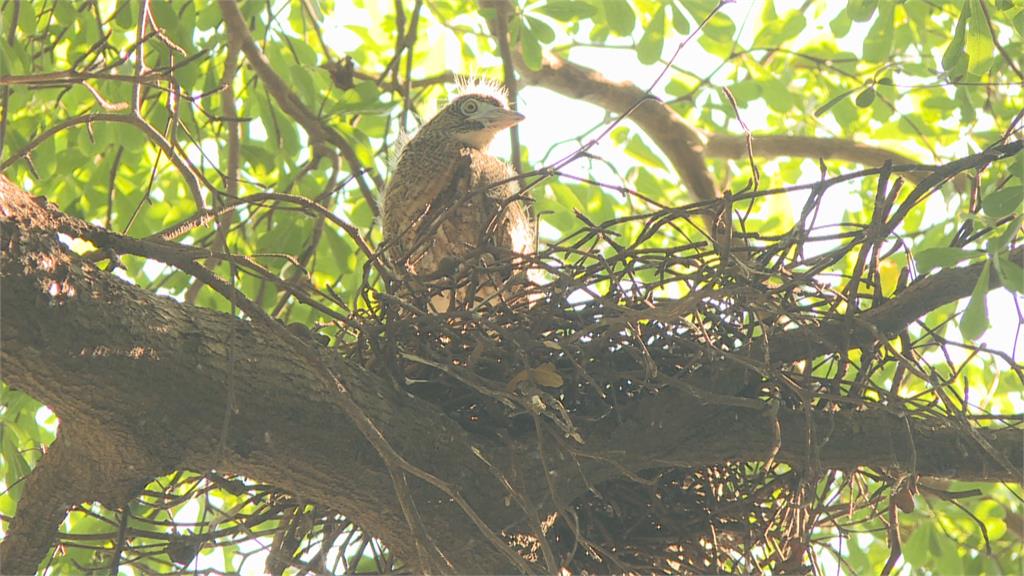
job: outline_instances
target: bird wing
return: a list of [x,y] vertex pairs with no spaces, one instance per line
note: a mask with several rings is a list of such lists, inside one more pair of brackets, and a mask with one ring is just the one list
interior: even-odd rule
[[[473,252],[493,263],[493,258],[510,259],[516,254],[528,254],[534,251],[535,228],[522,200],[516,198],[519,192],[515,171],[506,163],[474,148],[461,147],[452,153],[435,148],[427,170],[427,162],[413,162],[414,158],[402,157],[384,198],[382,209],[385,235],[394,245],[389,248],[389,257],[414,276],[425,277],[452,272]],[[508,279],[507,274],[498,275],[487,273],[471,282],[477,287],[467,292],[467,286],[456,291],[446,290],[432,298],[430,307],[439,312],[447,310],[452,297],[458,302],[480,301],[500,292]],[[492,256],[479,255],[479,248],[495,247]],[[417,150],[408,149],[406,155]]]
[[534,228],[524,202],[519,196],[520,189],[515,170],[508,164],[492,156],[483,155],[472,164],[473,187],[483,188],[484,204],[483,216],[487,220],[481,225],[482,240],[488,244],[518,254],[528,254],[534,251]]
[[381,212],[384,236],[388,243],[387,254],[392,262],[408,268],[415,274],[420,267],[426,272],[432,272],[436,267],[432,261],[418,263],[430,246],[429,223],[435,219],[427,216],[437,211],[438,198],[450,189],[461,159],[458,149],[440,145],[434,146],[407,147],[403,152],[383,197]]

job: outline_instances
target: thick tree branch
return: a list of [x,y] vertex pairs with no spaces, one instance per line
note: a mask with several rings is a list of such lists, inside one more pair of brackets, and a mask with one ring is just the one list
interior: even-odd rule
[[[669,106],[659,101],[649,99],[629,117],[658,145],[698,201],[717,198],[718,192],[703,157],[744,158],[747,154],[746,137],[728,134],[708,134],[692,126]],[[551,55],[546,57],[539,71],[531,71],[519,54],[515,54],[517,68],[527,82],[549,89],[569,97],[591,102],[613,113],[623,114],[646,93],[632,83],[611,80],[596,71]],[[807,136],[755,135],[752,149],[755,157],[770,158],[785,156],[844,160],[877,167],[889,159],[896,163],[915,163],[913,159],[896,152],[848,140]]]
[[[767,405],[751,400],[749,406],[715,404],[691,395],[681,389],[670,389],[655,402],[642,402],[624,424],[609,431],[607,436],[596,433],[587,441],[605,454],[621,454],[617,463],[634,471],[643,467],[715,465],[727,461],[765,461],[778,449],[775,460],[797,467],[817,469],[851,469],[851,465],[895,469],[922,475],[977,481],[1013,481],[1017,474],[1007,470],[973,443],[962,431],[948,426],[935,426],[921,421],[905,421],[898,415],[881,409],[827,413],[817,412],[808,420],[807,415],[797,410],[773,410]],[[1024,462],[1024,429],[984,430],[985,439],[994,441],[1000,453],[1019,470]],[[678,410],[684,404],[699,405],[703,414],[713,416],[704,420],[686,421],[680,418]],[[774,431],[777,422],[782,434],[777,437]],[[644,446],[638,453],[635,446]]]
[[112,423],[97,421],[81,426],[62,424],[58,437],[49,448],[34,470],[24,480],[25,486],[4,541],[0,545],[0,574],[34,574],[57,536],[59,526],[71,506],[84,502],[98,501],[116,510],[134,496],[151,478],[168,471],[147,455],[144,448]]
[[[890,159],[895,164],[915,164],[915,159],[897,152],[847,139],[767,134],[761,135],[754,134],[752,150],[755,157],[772,158],[784,156],[843,160],[871,167],[880,166]],[[729,134],[706,134],[705,154],[710,157],[745,158],[747,154],[747,145],[745,137]]]
[[[172,468],[215,469],[254,477],[342,512],[387,543],[401,558],[417,558],[415,541],[422,538],[406,521],[385,463],[348,416],[335,385],[281,342],[276,330],[160,297],[125,283],[69,254],[54,236],[58,224],[48,211],[11,183],[0,178],[0,223],[3,227],[2,358],[7,382],[44,402],[59,415],[64,429],[118,430],[118,436],[134,438],[146,455],[132,453],[130,464],[149,473]],[[591,485],[635,471],[664,466],[699,466],[735,460],[765,460],[778,450],[776,459],[796,466],[852,469],[858,466],[895,467],[921,474],[986,480],[1015,479],[961,431],[910,421],[882,412],[813,414],[810,427],[803,413],[776,412],[756,400],[722,398],[693,393],[687,386],[670,386],[648,401],[638,402],[623,419],[581,429],[587,444],[571,449],[576,457],[541,462],[534,444],[499,445],[471,435],[433,406],[324,348],[315,350],[400,455],[451,485],[494,532],[525,522],[526,516],[508,496],[499,475],[512,478],[540,517],[554,510],[549,485],[563,504],[584,493]],[[457,572],[509,572],[515,569],[451,500],[426,482],[409,479],[409,495],[433,542]],[[978,431],[1010,463],[1021,466],[1018,430]]]
[[[987,264],[984,260],[961,268],[948,269],[922,279],[910,285],[895,298],[887,301],[847,321],[829,321],[819,326],[797,329],[782,334],[771,340],[772,358],[780,363],[813,358],[824,354],[862,347],[882,338],[893,336],[927,313],[944,305],[969,296]],[[1024,267],[1024,247],[1019,247],[1009,253],[1009,259]],[[1001,281],[993,269],[990,276],[990,290],[1001,286]],[[763,352],[763,348],[758,348],[753,355]]]
[[[704,144],[702,135],[669,106],[657,100],[649,99],[637,108],[628,118],[634,122],[646,133],[663,152],[695,198],[699,200],[713,200],[719,197],[719,192],[704,160]],[[516,54],[516,67],[528,83],[544,87],[569,97],[593,103],[613,113],[624,114],[638,101],[646,97],[646,92],[631,83],[610,80],[596,71],[552,55],[546,56],[539,71],[532,71],[525,64],[520,55]]]
[[[335,382],[327,382],[315,366],[283,344],[278,333],[263,323],[250,323],[146,293],[69,255],[55,236],[62,224],[24,192],[0,176],[0,212],[4,229],[2,357],[6,380],[51,407],[65,426],[123,424],[165,467],[234,472],[261,479],[351,515],[364,528],[385,540],[406,562],[415,562],[418,535],[411,532],[398,504],[387,467],[347,414]],[[482,462],[466,455],[471,453],[468,435],[430,405],[410,397],[366,371],[320,350],[338,378],[349,384],[355,401],[373,418],[399,452],[458,486],[479,484],[496,494],[502,490]],[[431,519],[435,544],[459,572],[506,573],[515,570],[504,555],[486,542],[475,525],[435,489],[418,480],[411,483],[420,516]],[[470,504],[486,509],[475,497]]]

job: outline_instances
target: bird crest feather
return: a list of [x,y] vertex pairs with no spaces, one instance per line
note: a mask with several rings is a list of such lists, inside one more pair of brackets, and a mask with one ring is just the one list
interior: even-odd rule
[[474,94],[491,97],[499,101],[504,107],[508,108],[508,94],[503,84],[495,80],[485,77],[471,74],[467,76],[456,76],[455,83],[454,94],[455,98],[471,94]]

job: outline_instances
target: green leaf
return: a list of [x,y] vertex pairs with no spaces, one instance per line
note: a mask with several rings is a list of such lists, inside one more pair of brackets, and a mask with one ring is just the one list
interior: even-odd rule
[[671,21],[674,29],[681,35],[687,35],[690,31],[690,24],[689,20],[678,8],[674,3],[671,4],[672,14]]
[[943,95],[936,95],[928,98],[921,104],[924,109],[933,109],[947,113],[955,109],[956,105],[955,101]]
[[656,195],[663,194],[664,185],[651,174],[649,170],[642,168],[635,167],[630,169],[630,175],[636,190],[646,195]]
[[881,3],[879,14],[870,30],[865,38],[863,46],[863,58],[870,62],[886,62],[890,59],[893,48],[894,2],[888,1]]
[[875,101],[876,92],[873,87],[868,87],[857,95],[855,99],[855,105],[863,109],[869,106]]
[[197,60],[192,62],[185,66],[179,67],[174,70],[173,74],[175,78],[183,88],[191,92],[194,87],[199,77],[201,60]]
[[789,91],[788,86],[780,80],[773,78],[765,80],[762,84],[764,98],[769,107],[776,112],[781,113],[789,112],[792,108],[795,102],[793,95]]
[[993,257],[1001,253],[1005,247],[1007,247],[1013,239],[1020,232],[1022,224],[1024,224],[1024,214],[1020,214],[1012,221],[1006,227],[1002,234],[994,238],[989,238],[986,244],[986,251]]
[[902,547],[902,551],[906,561],[911,565],[917,567],[924,566],[929,558],[928,543],[929,545],[929,533],[933,528],[928,524],[923,524],[915,527],[909,537],[904,540]]
[[935,268],[948,268],[956,265],[963,261],[981,256],[981,252],[954,247],[936,247],[923,250],[914,257],[916,261],[920,274],[926,274]]
[[636,20],[635,14],[631,5],[625,0],[605,0],[603,5],[607,18],[607,22],[611,31],[621,36],[627,36],[631,35],[635,26]]
[[664,165],[657,155],[638,135],[634,135],[630,139],[625,149],[626,153],[648,165],[664,169]]
[[992,192],[988,194],[982,199],[981,206],[985,214],[994,218],[1001,218],[1010,214],[1021,207],[1024,202],[1024,185],[1003,187],[1003,189]]
[[222,23],[222,17],[219,6],[216,3],[212,2],[202,8],[197,15],[197,29],[203,31],[215,28]]
[[620,145],[624,143],[629,135],[629,128],[623,126],[619,126],[614,129],[609,135],[612,142]]
[[977,110],[972,100],[970,91],[962,88],[957,88],[955,97],[959,108],[962,123],[971,124],[977,119]]
[[343,124],[340,131],[352,145],[359,162],[365,166],[369,166],[373,164],[373,149],[370,140],[363,131],[348,124]]
[[[15,501],[19,499],[25,483],[20,481],[32,470],[16,442],[16,434],[0,434],[0,441],[4,462],[5,483],[9,488],[11,496]],[[11,423],[5,423],[5,429],[14,429]]]
[[288,45],[299,64],[303,66],[312,67],[318,65],[318,59],[317,52],[308,44],[301,40],[293,39],[289,41]]
[[842,11],[831,21],[829,25],[833,35],[837,38],[845,37],[848,34],[852,24],[852,20],[849,15],[849,11]]
[[665,28],[665,9],[664,7],[656,12],[637,45],[637,55],[638,59],[642,64],[649,65],[658,61],[661,55],[663,48]]
[[536,18],[527,16],[528,26],[532,30],[539,41],[546,44],[554,42],[556,37],[554,30],[544,22]]
[[747,79],[729,86],[729,88],[738,104],[743,105],[761,96],[762,90],[759,83],[750,79]]
[[[352,241],[347,237],[335,232],[328,232],[323,235],[330,252],[329,260],[333,263],[334,270],[325,270],[325,272],[332,273],[338,275],[348,272],[354,269],[355,262],[354,253],[354,247]],[[319,248],[323,249],[323,245]]]
[[1011,260],[1008,255],[1003,254],[998,257],[996,268],[1000,279],[1004,286],[1018,293],[1024,293],[1024,269]]
[[9,50],[0,50],[0,70],[16,73],[22,72],[23,68],[19,66],[15,68],[14,66],[14,62],[8,54]]
[[542,51],[541,46],[534,34],[533,31],[524,25],[521,30],[520,37],[520,45],[522,52],[524,61],[528,68],[535,71],[540,70],[542,62]]
[[[979,77],[987,70],[994,48],[987,20],[983,11],[979,5],[972,8],[969,12],[966,40],[966,52],[969,58],[968,65],[968,73]],[[975,4],[980,0],[968,0],[970,4]],[[965,6],[965,14],[969,10]]]
[[814,117],[820,116],[836,105],[845,98],[856,91],[856,88],[850,88],[849,90],[845,90],[828,99],[825,103],[817,108],[814,112]]
[[1016,155],[1016,159],[1007,171],[1011,176],[1011,177],[1019,181],[1024,181],[1024,153],[1020,153]]
[[858,22],[865,22],[871,19],[875,12],[879,4],[878,0],[850,0],[846,7],[846,13],[851,20]]
[[[77,12],[74,5],[70,2],[55,2],[53,10],[53,15],[57,22],[63,26],[69,26],[74,22],[77,17]],[[22,8],[31,11],[31,4],[25,4]]]
[[784,21],[774,15],[774,10],[769,11],[766,6],[764,18],[765,23],[752,44],[759,47],[777,46],[799,34],[806,27],[806,19],[802,13],[795,11],[790,12]]
[[985,333],[989,325],[987,314],[987,294],[989,287],[989,279],[991,268],[991,261],[985,263],[980,276],[975,286],[970,299],[959,324],[962,336],[968,340],[975,340]]
[[591,18],[597,11],[593,6],[585,2],[576,0],[551,0],[536,10],[559,21],[567,21]]
[[136,15],[131,2],[119,2],[116,11],[115,20],[117,25],[124,29],[131,29],[134,25],[135,17]]
[[316,91],[314,86],[313,79],[309,71],[305,66],[297,65],[288,67],[287,69],[294,83],[293,87],[296,93],[305,100],[310,99],[316,95]]
[[[154,1],[150,3],[151,16],[164,31],[166,34],[175,30],[179,27],[178,16],[176,10],[176,5],[168,1]],[[132,2],[133,8],[136,3]]]
[[800,11],[791,11],[784,23],[781,30],[780,42],[789,40],[800,34],[806,27],[807,22],[805,17]]
[[[18,22],[17,29],[21,31],[24,36],[30,36],[36,33],[36,16],[34,6],[29,3],[23,3],[18,11]],[[7,49],[6,45],[4,48]]]
[[706,23],[704,28],[698,39],[698,43],[707,51],[712,54],[721,57],[728,57],[731,53],[734,47],[734,40],[736,33],[736,28],[734,23],[729,18],[722,14],[718,14]]
[[179,32],[181,46],[190,53],[195,51],[194,40],[194,33],[197,15],[195,2],[185,2],[176,6],[177,10],[177,19],[176,28]]
[[967,22],[970,16],[970,4],[965,4],[956,25],[954,35],[941,60],[942,69],[949,75],[953,75],[953,71],[961,66],[965,53],[966,36],[965,34]]

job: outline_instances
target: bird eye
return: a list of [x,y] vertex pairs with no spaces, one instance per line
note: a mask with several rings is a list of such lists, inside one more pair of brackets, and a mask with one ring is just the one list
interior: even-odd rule
[[460,106],[460,110],[463,114],[470,115],[476,113],[478,110],[479,106],[476,100],[470,99],[465,100],[467,101],[462,102]]

